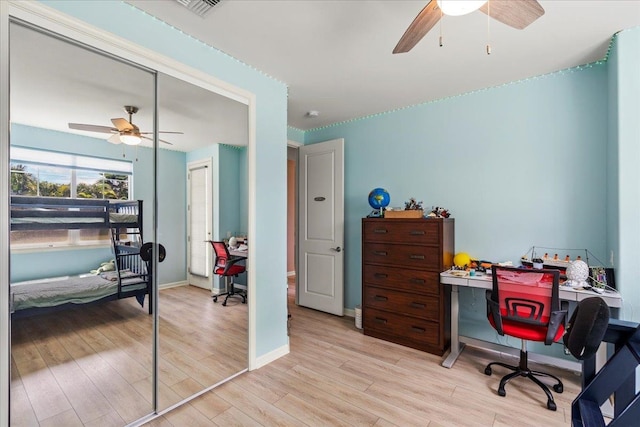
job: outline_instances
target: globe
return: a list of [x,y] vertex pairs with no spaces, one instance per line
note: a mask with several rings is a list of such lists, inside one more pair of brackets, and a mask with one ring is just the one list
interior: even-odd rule
[[368,201],[370,205],[373,209],[379,210],[388,206],[390,202],[390,198],[389,194],[385,189],[381,188],[375,188],[370,192],[368,197]]

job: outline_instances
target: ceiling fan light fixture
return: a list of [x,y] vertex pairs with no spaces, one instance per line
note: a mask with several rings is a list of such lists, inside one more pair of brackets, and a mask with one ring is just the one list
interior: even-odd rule
[[137,145],[141,143],[141,139],[139,136],[126,134],[120,134],[120,139],[124,144],[129,145]]
[[443,14],[451,16],[459,16],[467,14],[477,10],[481,8],[489,0],[437,0],[438,7],[440,8]]

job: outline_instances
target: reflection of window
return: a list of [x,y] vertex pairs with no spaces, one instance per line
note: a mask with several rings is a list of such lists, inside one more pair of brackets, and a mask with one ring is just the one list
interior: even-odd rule
[[[132,166],[130,162],[24,148],[12,146],[10,150],[11,158],[11,195],[76,198],[113,199],[126,200],[130,199],[130,180],[132,173]],[[11,231],[11,244],[23,247],[52,247],[107,243],[110,238],[109,229],[84,229],[74,230]]]

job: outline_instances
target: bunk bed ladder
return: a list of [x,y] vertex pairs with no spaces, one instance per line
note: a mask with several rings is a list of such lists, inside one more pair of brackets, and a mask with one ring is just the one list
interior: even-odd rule
[[151,293],[151,273],[149,263],[140,257],[140,249],[144,243],[142,233],[142,203],[138,200],[135,204],[131,202],[113,205],[112,207],[116,212],[133,213],[137,214],[137,221],[133,223],[117,223],[111,225],[111,234],[112,246],[115,258],[115,266],[118,278],[118,298],[135,296],[140,304],[143,304],[145,294],[149,296],[149,313],[152,314]]

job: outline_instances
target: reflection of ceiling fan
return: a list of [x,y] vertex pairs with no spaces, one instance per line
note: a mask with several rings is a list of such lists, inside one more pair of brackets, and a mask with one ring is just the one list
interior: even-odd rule
[[[129,120],[122,118],[112,118],[111,121],[115,127],[110,127],[106,126],[72,123],[67,124],[71,129],[94,132],[109,133],[114,134],[108,138],[109,143],[118,144],[123,143],[129,145],[139,145],[142,139],[152,140],[154,139],[148,136],[154,132],[140,132],[139,128],[132,121],[132,115],[138,111],[138,107],[132,106],[125,106],[124,109],[129,115]],[[183,134],[183,132],[158,131],[160,133],[179,134]],[[161,142],[172,145],[172,143],[160,139]]]
[[460,16],[479,9],[486,14],[502,23],[517,29],[523,29],[533,22],[546,12],[536,0],[474,0],[470,1],[458,0],[430,0],[412,22],[394,49],[393,53],[404,53],[409,51],[433,28],[443,15]]

